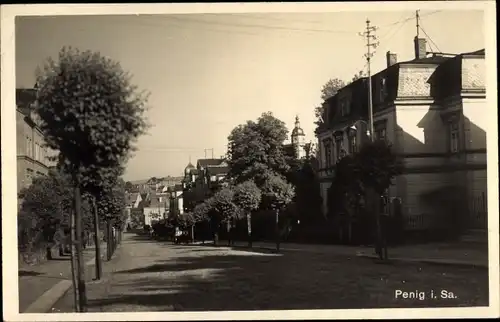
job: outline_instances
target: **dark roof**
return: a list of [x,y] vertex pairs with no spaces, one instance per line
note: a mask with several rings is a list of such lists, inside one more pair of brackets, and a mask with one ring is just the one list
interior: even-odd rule
[[475,51],[467,53],[463,53],[462,55],[469,56],[485,56],[485,50],[484,48],[476,51]]
[[216,166],[221,164],[224,160],[222,159],[199,159],[197,163],[200,166],[204,168],[208,166]]
[[198,174],[198,169],[194,168],[195,169],[192,169],[191,168],[190,173],[195,175]]
[[30,115],[31,105],[36,99],[36,90],[34,89],[18,88],[20,89],[16,89],[16,105],[20,112],[27,116],[29,116]]
[[173,188],[174,191],[182,191],[183,189],[183,188],[182,184],[176,184]]
[[195,168],[193,164],[190,162],[189,162],[185,169],[194,169]]
[[227,174],[229,171],[229,167],[208,167],[207,170],[208,174],[212,175]]
[[450,58],[451,57],[447,57],[438,55],[432,55],[434,56],[424,57],[426,58],[415,59],[398,63],[399,64],[440,64],[444,62]]
[[144,200],[146,200],[148,195],[148,193],[141,193],[140,196],[141,194],[141,199]]

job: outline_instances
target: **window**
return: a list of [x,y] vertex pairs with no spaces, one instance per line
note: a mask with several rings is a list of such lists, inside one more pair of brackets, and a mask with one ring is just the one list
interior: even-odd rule
[[386,140],[386,129],[385,124],[381,124],[377,126],[376,125],[374,129],[375,135],[375,139],[380,140]]
[[343,139],[342,137],[336,137],[336,153],[337,161],[344,156],[343,141],[342,143]]
[[217,180],[217,176],[213,175],[210,177],[210,181],[212,182],[216,182]]
[[26,171],[26,180],[27,184],[31,184],[32,182],[33,177],[34,173],[35,172],[31,169],[27,168]]
[[26,137],[26,155],[29,157],[31,157],[31,139],[28,137]]
[[460,139],[459,132],[459,127],[458,122],[454,121],[451,121],[449,125],[450,145],[450,151],[451,153],[455,153],[459,152],[459,137]]
[[349,149],[349,153],[352,154],[356,153],[357,151],[357,144],[356,135],[357,134],[353,133],[349,135],[348,139]]
[[323,143],[325,154],[325,167],[330,167],[333,165],[332,150],[331,141],[329,140],[325,140]]
[[35,143],[34,159],[37,160],[39,160],[39,147],[38,143]]
[[382,103],[386,100],[387,94],[387,89],[386,80],[385,78],[381,78],[380,81],[379,102]]
[[344,98],[339,101],[340,106],[340,110],[341,116],[346,116],[350,114],[350,101],[346,98]]

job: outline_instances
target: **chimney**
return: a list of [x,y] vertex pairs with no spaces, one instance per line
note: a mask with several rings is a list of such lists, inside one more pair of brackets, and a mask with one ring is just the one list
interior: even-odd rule
[[415,55],[415,59],[420,59],[425,58],[427,54],[426,45],[426,40],[425,38],[421,38],[415,37],[414,39]]
[[392,53],[389,51],[388,50],[386,54],[387,64],[387,68],[397,63],[397,55],[396,53]]

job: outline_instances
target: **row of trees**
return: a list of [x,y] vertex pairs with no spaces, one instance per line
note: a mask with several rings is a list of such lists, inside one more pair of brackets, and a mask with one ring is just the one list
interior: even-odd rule
[[[124,197],[125,183],[121,179],[127,159],[135,141],[148,127],[145,117],[147,96],[131,83],[131,76],[122,69],[120,64],[97,52],[83,51],[74,48],[66,47],[61,50],[57,59],[49,58],[41,69],[37,69],[36,102],[33,106],[41,121],[40,128],[43,133],[47,146],[58,151],[58,174],[52,173],[47,180],[64,177],[64,184],[57,186],[68,196],[72,196],[71,201],[62,197],[57,199],[48,208],[55,209],[60,208],[61,218],[69,217],[73,233],[72,250],[72,260],[74,277],[75,303],[77,311],[86,311],[86,297],[83,256],[82,251],[82,234],[87,202],[92,208],[96,247],[96,275],[100,278],[99,218],[111,223],[119,224],[125,202]],[[28,206],[29,192],[24,197],[27,209],[32,209],[31,213],[38,218],[46,218],[33,207]],[[40,219],[38,229],[49,226],[55,227],[50,220]],[[33,194],[36,194],[37,185],[34,185]],[[112,239],[109,235],[108,244]]]
[[220,227],[226,226],[228,233],[234,227],[236,221],[246,219],[248,241],[250,248],[252,244],[252,214],[259,210],[273,212],[275,219],[275,233],[277,249],[279,251],[279,245],[281,229],[286,228],[292,218],[280,219],[285,210],[289,209],[296,197],[296,188],[292,182],[294,177],[290,174],[298,169],[298,165],[294,165],[292,156],[288,156],[285,152],[284,142],[288,133],[285,123],[274,117],[272,112],[262,114],[256,121],[249,121],[233,129],[228,138],[230,148],[228,152],[229,173],[226,179],[226,185],[207,198],[203,196],[194,202],[186,201],[186,204],[192,205],[187,214],[182,215],[183,221],[180,225],[186,228],[201,222],[209,223],[213,234],[215,245],[218,241],[218,232]]

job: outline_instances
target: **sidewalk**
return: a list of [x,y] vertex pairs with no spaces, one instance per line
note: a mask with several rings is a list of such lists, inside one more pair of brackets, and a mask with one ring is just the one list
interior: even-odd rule
[[[488,268],[488,254],[486,245],[481,246],[473,244],[459,243],[432,243],[430,244],[406,245],[394,247],[389,247],[388,251],[389,259],[393,261],[416,262],[431,264],[466,266]],[[369,258],[376,258],[373,248],[357,246],[311,244],[285,243],[280,243],[280,250],[285,251],[298,251],[316,253],[322,253],[329,252],[333,255],[348,256],[355,256]],[[275,250],[275,244],[271,242],[253,242],[253,247],[268,250]],[[237,241],[234,246],[241,248],[247,248],[247,242],[241,241]],[[220,241],[218,245],[227,246],[227,241]],[[205,244],[210,245],[211,241],[206,241]]]
[[[71,270],[70,255],[62,257],[54,256],[54,260],[50,260],[38,265],[30,266],[23,266],[19,268],[19,312],[24,313],[46,313],[44,312],[27,312],[40,305],[33,305],[43,296],[49,300],[53,297],[61,296],[61,292],[67,291],[67,285],[71,285]],[[86,266],[85,276],[86,280],[90,280],[94,277],[95,247],[91,246],[86,249],[83,254],[83,259]],[[101,242],[101,256],[105,257],[106,243]],[[54,302],[59,298],[53,298]]]

